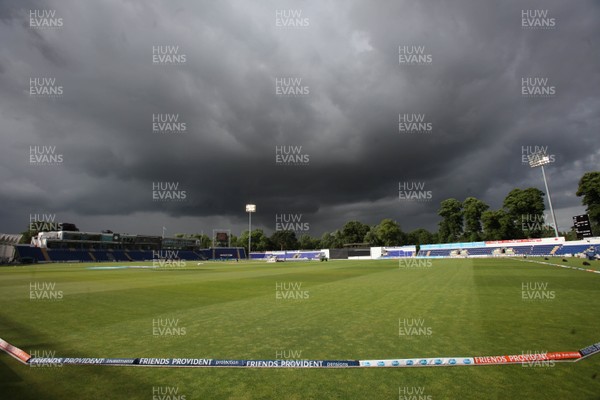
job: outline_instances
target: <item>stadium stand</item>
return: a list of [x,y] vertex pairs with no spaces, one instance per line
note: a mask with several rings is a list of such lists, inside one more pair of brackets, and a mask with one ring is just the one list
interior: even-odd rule
[[14,260],[15,252],[14,246],[18,244],[21,239],[23,235],[19,234],[6,234],[0,233],[0,264],[10,263]]
[[275,258],[281,261],[297,261],[316,260],[320,260],[322,256],[326,256],[326,255],[324,250],[293,250],[289,251],[282,251],[260,252],[251,252],[250,256],[252,260],[262,260]]
[[585,253],[592,253],[596,254],[600,253],[600,238],[593,238],[582,241],[565,242],[563,238],[546,238],[542,239],[527,239],[486,242],[461,243],[445,244],[423,245],[416,257],[444,257],[461,256],[478,257],[501,256],[530,256],[534,257],[570,255]]
[[497,247],[482,247],[477,248],[468,249],[469,256],[492,256],[494,251],[500,248]]
[[596,254],[600,252],[600,245],[591,245],[589,243],[583,244],[573,245],[565,244],[554,253],[555,255],[560,256],[569,254],[573,254],[571,255],[582,253],[589,250],[593,250]]
[[51,260],[45,258],[41,248],[35,247],[28,245],[21,245],[15,245],[15,258],[23,262],[30,263],[44,262],[48,262]]
[[[416,254],[416,246],[412,245],[407,246],[397,247],[387,247],[375,248],[371,248],[371,254],[373,258],[389,259],[412,257]],[[376,256],[380,253],[379,257]]]
[[389,250],[386,255],[382,255],[381,259],[382,258],[389,258],[408,257],[412,257],[414,254],[414,252],[406,252],[402,250]]
[[[200,249],[198,240],[186,238],[162,238],[158,236],[133,235],[129,234],[117,234],[107,230],[102,233],[71,231],[53,231],[51,232],[41,232],[32,238],[30,245],[10,243],[10,250],[14,254],[13,261],[25,263],[66,262],[110,262],[151,261],[157,259],[170,258],[180,260],[206,260],[211,259],[226,260],[246,258],[245,248],[220,248]],[[3,243],[0,235],[0,245]]]
[[251,252],[250,255],[250,259],[255,260],[262,260],[267,258],[267,253],[263,252]]
[[[66,262],[121,262],[162,260],[166,259],[192,261],[213,260],[234,260],[247,258],[245,249],[232,247],[201,249],[197,240],[186,238],[162,238],[157,236],[132,235],[128,234],[58,231],[54,232],[40,232],[37,237],[33,237],[30,245],[15,244],[21,239],[21,235],[12,235],[0,234],[0,263],[12,262],[31,263]],[[583,255],[594,257],[600,253],[600,237],[568,242],[563,238],[524,239],[482,242],[472,242],[422,245],[419,251],[413,246],[357,248],[257,252],[250,253],[251,260],[271,260],[292,261],[330,259],[387,259],[411,257],[490,257],[512,256],[531,257]]]
[[[434,249],[429,251],[425,256],[423,253],[423,256],[432,257],[449,257],[452,250],[453,249]],[[422,252],[418,253],[421,254],[421,253]]]

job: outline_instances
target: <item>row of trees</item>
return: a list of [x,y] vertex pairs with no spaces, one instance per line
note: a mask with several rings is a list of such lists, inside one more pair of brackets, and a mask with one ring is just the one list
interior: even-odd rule
[[[527,238],[552,237],[554,232],[550,214],[545,214],[544,193],[537,188],[517,189],[510,191],[504,200],[502,208],[492,211],[486,203],[474,197],[470,197],[461,202],[453,198],[442,201],[438,214],[443,219],[439,224],[438,238],[440,243],[446,243],[460,241],[501,240]],[[576,196],[581,197],[592,226],[592,231],[596,234],[600,234],[600,172],[587,172],[580,178]],[[569,231],[559,233],[569,240],[576,240],[576,234],[573,228]]]
[[[488,204],[474,197],[468,197],[462,202],[452,197],[441,202],[438,214],[442,219],[439,224],[438,232],[431,232],[421,228],[405,233],[398,222],[390,219],[383,219],[379,224],[371,226],[358,221],[350,221],[334,232],[326,232],[319,239],[303,233],[299,238],[294,231],[276,231],[269,237],[260,228],[252,231],[252,250],[258,251],[304,249],[339,248],[351,244],[360,244],[372,246],[395,246],[413,244],[448,243],[462,241],[497,240],[548,237],[555,235],[549,214],[545,214],[544,193],[536,188],[517,189],[510,191],[504,200],[501,209],[491,210]],[[576,195],[581,197],[591,220],[594,232],[598,234],[600,227],[600,172],[590,172],[581,177]],[[230,245],[247,248],[249,231],[244,231],[240,237],[232,236]],[[191,235],[201,240],[203,247],[209,247],[211,243],[207,235]],[[576,233],[573,230],[559,233],[570,241],[576,239]]]
[[[340,248],[348,244],[367,244],[373,246],[395,246],[413,243],[418,244],[433,243],[437,242],[437,235],[421,228],[408,233],[403,232],[399,224],[391,219],[385,219],[373,227],[358,221],[349,221],[340,229],[333,232],[326,232],[319,238],[314,238],[307,234],[303,234],[298,237],[294,231],[275,231],[271,236],[267,236],[261,228],[252,230],[251,242],[253,251],[283,250],[302,249]],[[238,237],[234,235],[230,236],[231,246],[248,248],[248,231],[246,230]],[[179,234],[178,237],[189,237],[199,239],[203,247],[208,247],[212,244],[210,238],[206,235],[187,235]]]
[[490,210],[486,203],[474,197],[469,197],[462,202],[453,198],[447,199],[442,202],[438,213],[442,218],[439,227],[439,241],[445,243],[461,241],[496,240],[526,238],[536,238],[554,235],[553,227],[546,221],[544,201],[544,193],[537,188],[528,188],[523,190],[514,188],[505,198],[501,210]]

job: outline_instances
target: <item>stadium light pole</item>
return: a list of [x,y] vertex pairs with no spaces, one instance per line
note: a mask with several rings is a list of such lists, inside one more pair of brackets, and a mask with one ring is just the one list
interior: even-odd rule
[[251,243],[251,216],[253,212],[256,212],[256,205],[254,204],[246,204],[246,212],[248,213],[249,217],[249,228],[248,247],[248,259],[250,259]]
[[559,237],[558,233],[556,220],[550,193],[544,168],[544,165],[550,164],[551,160],[549,156],[543,152],[533,153],[529,158],[529,164],[531,168],[541,167],[544,182],[546,191],[548,195],[548,200],[553,221],[555,237]]

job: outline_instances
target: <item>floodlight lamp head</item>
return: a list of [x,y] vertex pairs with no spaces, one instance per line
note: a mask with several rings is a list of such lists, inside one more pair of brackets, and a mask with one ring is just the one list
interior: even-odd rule
[[529,164],[531,168],[534,168],[549,164],[550,164],[551,161],[549,156],[545,154],[533,154],[533,155],[529,157]]
[[250,212],[256,212],[256,205],[254,204],[247,204],[246,207],[246,212],[252,213]]

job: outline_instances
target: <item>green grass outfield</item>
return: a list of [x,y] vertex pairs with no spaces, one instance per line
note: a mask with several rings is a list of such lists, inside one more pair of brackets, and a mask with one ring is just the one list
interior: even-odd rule
[[[399,265],[398,260],[279,263],[188,263],[187,268],[92,270],[91,265],[109,266],[114,264],[66,264],[0,268],[0,337],[30,353],[46,356],[77,357],[174,357],[240,359],[270,359],[290,357],[305,359],[356,359],[502,355],[542,351],[572,351],[600,341],[600,274],[506,259],[458,259]],[[161,395],[152,390],[178,390],[175,399],[394,399],[420,391],[422,399],[598,399],[600,395],[600,355],[574,363],[529,366],[513,365],[471,367],[331,369],[142,368],[95,366],[27,367],[2,352],[0,356],[0,399],[159,399]],[[541,283],[551,295],[544,299],[523,300],[522,284]],[[429,334],[400,335],[399,322],[405,320],[419,319]],[[31,285],[54,285],[52,297],[62,293],[62,299],[30,299]],[[178,322],[171,335],[156,335],[152,325],[158,319]],[[277,284],[303,292],[300,299],[277,299]],[[549,262],[582,266],[582,261],[553,259]],[[591,268],[600,269],[600,262],[594,261]]]

